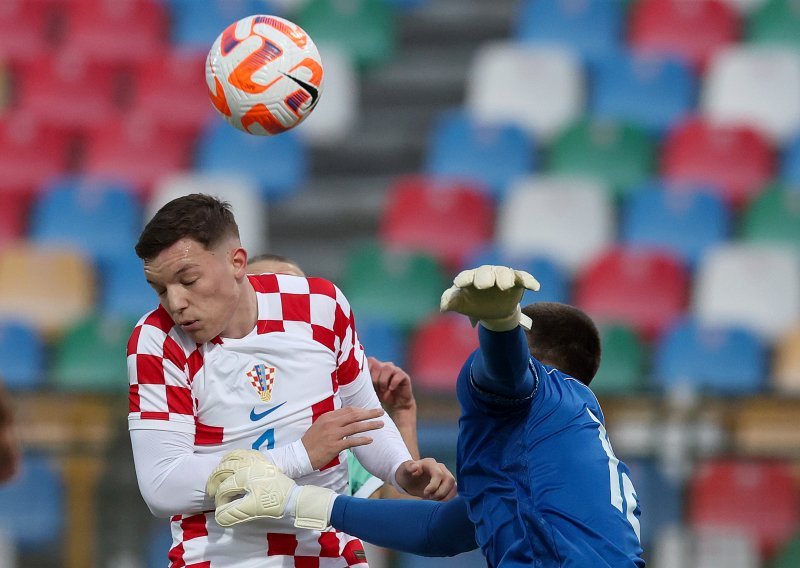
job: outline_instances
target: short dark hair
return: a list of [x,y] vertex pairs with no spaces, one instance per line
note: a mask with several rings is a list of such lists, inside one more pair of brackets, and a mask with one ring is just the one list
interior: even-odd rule
[[269,253],[263,253],[250,258],[248,258],[248,264],[264,261],[285,263],[287,264],[291,264],[300,268],[298,263],[292,259],[288,257],[277,254]]
[[227,237],[239,237],[239,231],[230,204],[210,195],[202,194],[191,194],[174,199],[162,207],[147,224],[143,230],[135,247],[135,251],[138,257],[145,260],[151,259],[182,238],[189,238],[198,242],[206,249],[210,249]]
[[574,306],[553,302],[541,302],[528,305],[521,309],[532,321],[532,328],[527,333],[529,348],[532,355],[542,363],[556,368],[588,385],[594,377],[599,367],[601,358],[601,342],[597,327],[589,316]]

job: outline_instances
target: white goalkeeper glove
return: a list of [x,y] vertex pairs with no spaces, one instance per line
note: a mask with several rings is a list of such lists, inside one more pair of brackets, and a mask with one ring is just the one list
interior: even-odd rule
[[220,526],[226,527],[260,518],[282,518],[289,508],[294,516],[294,525],[299,528],[322,530],[329,526],[329,519],[332,502],[337,494],[331,490],[314,486],[298,486],[264,455],[254,450],[236,450],[226,455],[220,464],[212,473],[207,484],[207,493],[215,499],[215,519]]
[[445,291],[441,297],[440,308],[441,312],[452,311],[469,316],[473,326],[479,321],[486,328],[493,331],[508,331],[520,325],[529,330],[531,326],[531,320],[521,312],[519,303],[526,289],[538,291],[540,287],[539,282],[527,272],[500,266],[483,265],[477,268],[463,271],[456,276],[453,286]]

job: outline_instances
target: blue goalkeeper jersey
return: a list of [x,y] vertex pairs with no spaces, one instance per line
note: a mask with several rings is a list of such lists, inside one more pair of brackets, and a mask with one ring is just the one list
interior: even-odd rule
[[457,392],[462,411],[459,427],[458,452],[458,492],[466,499],[470,518],[476,528],[476,538],[491,568],[531,567],[552,568],[605,568],[644,567],[639,537],[639,506],[628,468],[615,457],[606,433],[602,411],[592,391],[581,382],[530,358],[529,368],[534,380],[534,392],[522,400],[504,398],[482,391],[472,375],[473,354],[465,364],[458,378]]

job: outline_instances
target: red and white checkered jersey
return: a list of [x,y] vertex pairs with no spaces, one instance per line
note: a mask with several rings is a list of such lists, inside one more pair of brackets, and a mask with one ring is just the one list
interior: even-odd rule
[[[363,349],[358,341],[349,304],[337,286],[324,279],[275,274],[248,276],[257,294],[258,320],[252,332],[241,339],[217,338],[204,344],[194,343],[162,306],[140,319],[128,343],[129,399],[129,427],[195,433],[195,452],[220,456],[239,448],[271,449],[297,441],[320,415],[341,406],[338,386],[369,378]],[[173,567],[324,567],[367,566],[360,541],[342,533],[300,530],[283,520],[258,520],[225,528],[216,525],[212,511],[201,514],[172,517],[173,547],[169,555]],[[314,483],[344,494],[347,490],[347,462],[344,452],[325,467],[297,480],[299,484]]]

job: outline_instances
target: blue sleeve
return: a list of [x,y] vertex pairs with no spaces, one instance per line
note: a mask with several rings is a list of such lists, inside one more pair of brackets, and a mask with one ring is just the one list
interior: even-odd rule
[[477,388],[490,394],[508,399],[524,399],[530,397],[534,390],[535,380],[530,367],[530,353],[525,334],[521,326],[506,332],[493,332],[479,325],[478,330],[480,346],[472,362],[472,380]]
[[460,497],[444,502],[398,499],[362,499],[339,495],[334,502],[331,515],[331,525],[338,530],[378,546],[423,556],[451,556],[476,549],[475,528],[468,516],[466,501]]

